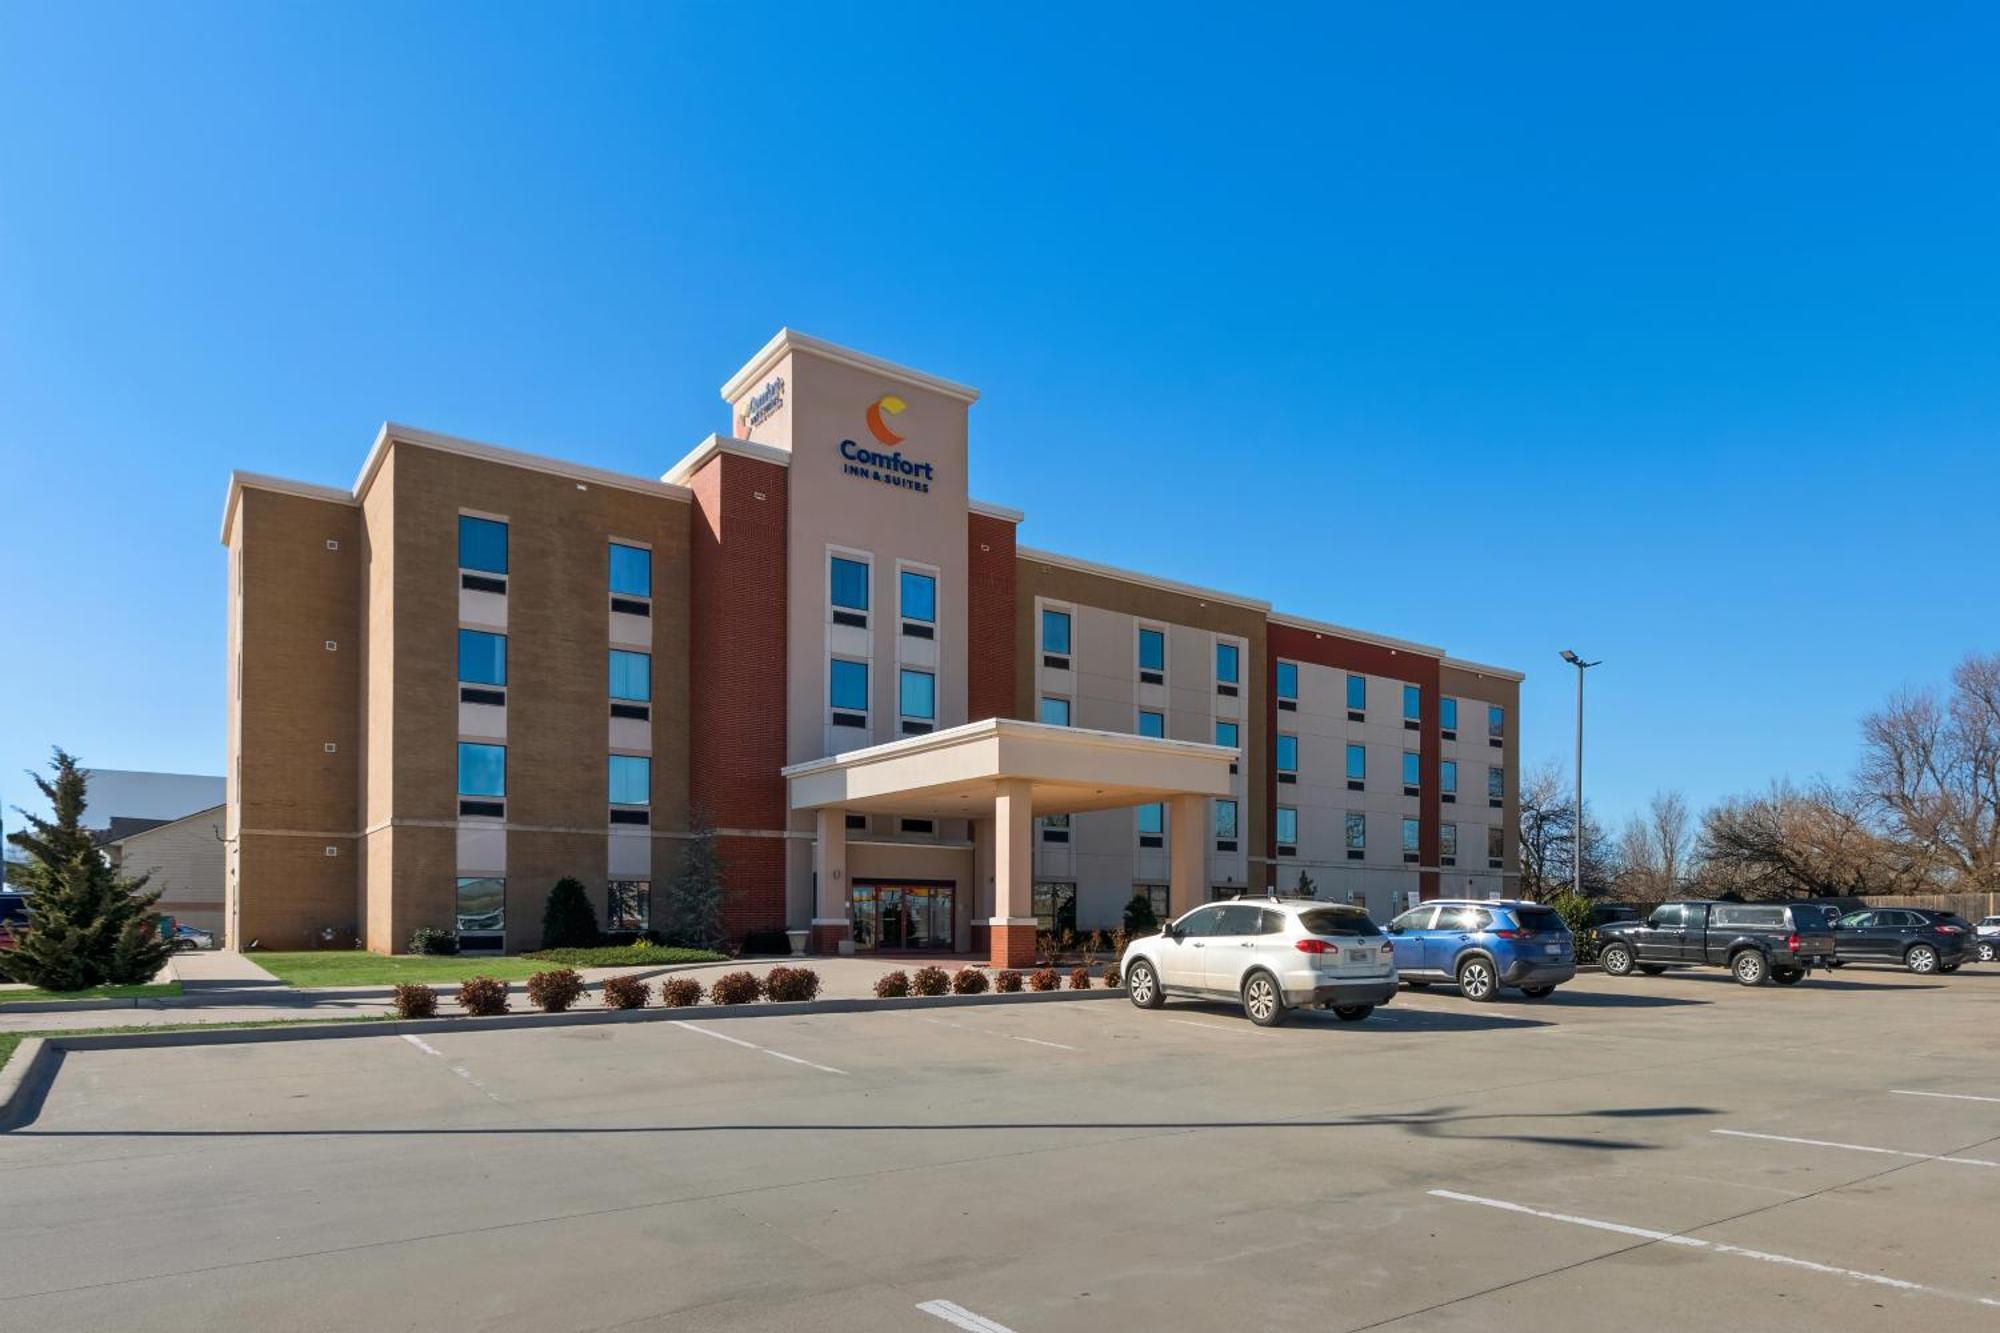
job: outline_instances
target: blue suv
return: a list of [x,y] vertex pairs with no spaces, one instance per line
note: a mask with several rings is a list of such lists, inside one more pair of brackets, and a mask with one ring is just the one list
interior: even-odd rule
[[1386,928],[1399,974],[1414,988],[1421,989],[1436,981],[1456,984],[1464,998],[1480,1002],[1493,1001],[1502,987],[1514,986],[1531,999],[1544,998],[1575,975],[1574,940],[1559,914],[1546,906],[1518,900],[1441,899],[1424,902],[1395,918]]

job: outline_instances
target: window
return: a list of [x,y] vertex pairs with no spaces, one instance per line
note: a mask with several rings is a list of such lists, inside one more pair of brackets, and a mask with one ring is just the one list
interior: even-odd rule
[[608,883],[606,918],[606,930],[643,932],[650,929],[650,880],[615,880]]
[[1454,698],[1446,697],[1440,699],[1440,725],[1442,730],[1447,733],[1455,733],[1458,725],[1457,716],[1457,709],[1458,701]]
[[[505,897],[505,880],[497,877],[461,877],[456,880],[456,899],[455,928],[464,946],[467,936],[501,935],[504,931]],[[498,947],[499,940],[479,942],[483,947]]]
[[868,667],[865,663],[843,659],[831,659],[830,664],[830,705],[837,710],[865,714],[868,710]]
[[1440,854],[1443,864],[1455,864],[1457,853],[1457,825],[1453,823],[1445,823],[1440,825]]
[[1068,655],[1071,650],[1071,616],[1066,612],[1044,609],[1041,616],[1042,638],[1042,652],[1050,654]]
[[1489,859],[1497,864],[1504,856],[1504,848],[1505,834],[1503,829],[1497,825],[1487,827],[1487,852]]
[[1666,904],[1655,909],[1647,921],[1649,925],[1656,928],[1680,928],[1685,922],[1685,909],[1679,904]]
[[458,746],[458,790],[460,795],[480,797],[505,797],[505,747],[500,745],[460,742]]
[[1240,731],[1238,723],[1218,721],[1215,725],[1215,744],[1226,748],[1240,748]]
[[1457,790],[1457,762],[1448,760],[1440,763],[1440,790],[1446,794],[1455,794]]
[[1169,885],[1148,884],[1135,886],[1135,893],[1143,893],[1146,897],[1156,921],[1163,922],[1167,920],[1170,907]]
[[1493,926],[1493,915],[1487,909],[1469,906],[1441,908],[1437,928],[1441,930],[1453,930],[1464,933],[1481,933]]
[[609,652],[609,693],[612,698],[644,702],[650,699],[651,654],[614,649]]
[[928,671],[901,669],[899,685],[900,712],[902,717],[926,722],[935,721],[935,676]]
[[1210,937],[1219,934],[1223,918],[1223,908],[1218,906],[1208,906],[1193,911],[1176,923],[1182,934],[1191,937]]
[[1407,787],[1420,787],[1421,766],[1420,755],[1416,752],[1404,751],[1402,757],[1402,782]]
[[1219,840],[1232,840],[1238,837],[1238,807],[1236,801],[1218,799],[1213,802],[1214,837]]
[[1488,706],[1488,733],[1490,739],[1504,739],[1505,733],[1505,710],[1498,705]]
[[1433,904],[1422,904],[1407,911],[1392,920],[1389,926],[1389,932],[1394,933],[1429,929],[1434,918],[1439,909]]
[[869,605],[869,565],[865,562],[833,555],[830,561],[830,599],[833,607],[859,612],[867,612]]
[[1140,710],[1138,714],[1138,734],[1147,737],[1164,738],[1164,714],[1158,711]]
[[1055,932],[1074,930],[1076,922],[1076,885],[1072,882],[1037,882],[1032,889],[1032,910],[1037,919],[1040,929]]
[[1346,813],[1344,824],[1345,845],[1350,854],[1365,851],[1366,841],[1366,819],[1363,813]]
[[1277,842],[1281,845],[1295,845],[1297,841],[1297,809],[1290,807],[1277,807],[1276,812]]
[[638,597],[651,597],[652,552],[648,549],[611,542],[609,546],[609,588],[612,593]]
[[1163,803],[1154,803],[1137,807],[1137,832],[1143,836],[1162,836],[1164,832],[1164,823],[1165,807]]
[[504,522],[467,515],[459,515],[459,566],[464,569],[500,574],[508,573],[508,525]]
[[1351,743],[1346,746],[1346,774],[1349,782],[1360,782],[1366,779],[1366,749],[1363,744]]
[[1504,800],[1505,788],[1505,773],[1503,767],[1489,766],[1488,771],[1487,788],[1489,799],[1497,802]]
[[506,685],[506,636],[474,630],[460,629],[458,633],[458,677],[461,682],[502,686]]
[[1216,679],[1218,683],[1234,684],[1238,682],[1240,661],[1239,649],[1236,644],[1218,642],[1216,646]]
[[1420,841],[1420,829],[1419,820],[1412,818],[1404,818],[1401,822],[1402,851],[1406,860],[1417,857],[1419,853]]
[[1308,934],[1320,936],[1349,937],[1380,937],[1381,930],[1363,909],[1327,907],[1314,908],[1300,914],[1299,921],[1301,928]]
[[899,593],[900,613],[902,620],[934,624],[936,617],[936,580],[931,574],[905,569],[899,572]]
[[1349,674],[1346,679],[1347,710],[1358,712],[1365,711],[1367,696],[1367,681],[1364,675]]
[[1138,631],[1138,654],[1139,666],[1142,671],[1165,672],[1165,646],[1164,633],[1160,630],[1141,627]]
[[1406,683],[1403,687],[1403,716],[1406,721],[1417,722],[1421,717],[1421,687]]
[[1252,905],[1231,903],[1217,908],[1217,923],[1213,932],[1215,936],[1236,937],[1260,934],[1262,926],[1260,909]]
[[1046,725],[1065,726],[1070,725],[1071,706],[1069,699],[1045,695],[1040,701],[1039,720]]
[[1296,663],[1281,661],[1276,664],[1277,697],[1282,701],[1289,701],[1295,704],[1298,698],[1298,668]]
[[613,754],[608,759],[608,786],[610,803],[624,805],[645,805],[650,803],[650,761],[649,757]]
[[1298,769],[1298,736],[1282,733],[1277,737],[1276,748],[1276,768],[1281,773],[1297,774]]

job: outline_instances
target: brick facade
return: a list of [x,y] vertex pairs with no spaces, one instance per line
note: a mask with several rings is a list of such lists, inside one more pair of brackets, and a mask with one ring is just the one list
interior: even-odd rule
[[968,516],[968,641],[975,647],[969,658],[967,720],[1012,716],[1029,717],[1028,713],[1016,713],[1015,653],[1017,580],[1015,523],[975,512]]

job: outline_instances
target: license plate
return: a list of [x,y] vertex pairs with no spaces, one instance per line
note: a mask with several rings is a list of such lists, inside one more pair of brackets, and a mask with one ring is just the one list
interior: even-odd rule
[[1545,952],[1549,955],[1559,955],[1562,947],[1558,944],[1550,944],[1545,946]]
[[1349,950],[1346,955],[1347,961],[1352,962],[1366,962],[1370,956],[1370,951],[1364,950]]

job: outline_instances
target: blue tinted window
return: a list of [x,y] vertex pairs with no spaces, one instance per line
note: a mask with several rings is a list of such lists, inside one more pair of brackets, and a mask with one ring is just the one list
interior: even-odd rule
[[1457,853],[1457,824],[1447,823],[1440,826],[1440,856],[1447,858],[1455,858]]
[[1366,710],[1367,682],[1365,676],[1349,674],[1346,684],[1347,708],[1355,711]]
[[1240,735],[1238,723],[1218,721],[1215,725],[1215,745],[1233,748],[1240,748]]
[[1221,683],[1237,683],[1239,678],[1240,655],[1238,645],[1219,642],[1216,646],[1216,680]]
[[1504,798],[1505,782],[1504,770],[1499,767],[1488,767],[1488,793],[1490,799],[1500,799]]
[[1042,650],[1047,653],[1066,654],[1070,652],[1071,634],[1071,619],[1068,613],[1045,609],[1042,613]]
[[458,632],[458,678],[461,682],[494,685],[506,685],[506,636],[461,628]]
[[1155,803],[1138,807],[1137,813],[1138,821],[1138,832],[1147,835],[1161,835],[1164,830],[1164,804]]
[[1280,844],[1293,845],[1297,843],[1297,809],[1288,807],[1277,807],[1276,814],[1277,840]]
[[1419,820],[1406,818],[1402,822],[1402,849],[1407,854],[1416,854],[1419,850]]
[[505,746],[461,742],[458,746],[458,790],[461,795],[470,796],[499,797],[505,795]]
[[1143,669],[1164,672],[1164,634],[1158,630],[1141,628],[1138,633],[1139,666]]
[[1457,787],[1457,761],[1442,761],[1440,765],[1440,788],[1442,792],[1455,794]]
[[1366,762],[1366,750],[1362,744],[1348,744],[1346,748],[1346,772],[1349,780],[1361,780],[1365,778]]
[[1213,804],[1215,837],[1219,839],[1233,839],[1237,837],[1237,818],[1238,810],[1237,803],[1232,800],[1216,800]]
[[1421,720],[1421,690],[1419,686],[1406,684],[1403,688],[1403,717],[1409,720]]
[[1298,739],[1296,735],[1282,734],[1277,737],[1277,771],[1289,773],[1296,773],[1298,769]]
[[902,716],[915,719],[935,720],[935,676],[928,672],[905,669],[900,673],[900,707]]
[[1277,692],[1280,699],[1292,700],[1296,701],[1298,697],[1298,669],[1296,663],[1286,662],[1279,662],[1276,668]]
[[609,693],[612,698],[644,702],[650,700],[650,654],[612,649],[609,654]]
[[1356,813],[1347,813],[1344,820],[1345,845],[1348,850],[1365,850],[1366,838],[1366,819],[1364,814]]
[[927,574],[905,570],[900,573],[900,590],[901,616],[906,619],[928,623],[935,623],[936,580]]
[[609,586],[612,593],[641,597],[651,597],[651,552],[647,549],[612,543],[609,547]]
[[1457,702],[1455,698],[1446,697],[1440,700],[1440,725],[1443,730],[1452,731],[1457,730]]
[[461,568],[503,574],[508,573],[508,526],[504,522],[462,515],[459,519],[459,564]]
[[1160,738],[1164,737],[1164,714],[1155,711],[1141,710],[1138,715],[1138,733],[1142,736]]
[[1054,697],[1043,697],[1040,702],[1039,719],[1043,724],[1066,726],[1070,725],[1070,704],[1067,699]]
[[834,556],[831,560],[831,603],[837,607],[865,612],[869,605],[869,567],[866,563]]
[[1420,757],[1417,752],[1404,751],[1402,761],[1402,773],[1404,786],[1415,786],[1420,784]]
[[1499,706],[1488,706],[1488,726],[1489,736],[1495,738],[1503,738],[1505,733],[1505,710]]
[[863,663],[834,658],[830,664],[830,700],[832,707],[845,711],[868,712],[868,666]]
[[642,756],[611,755],[609,759],[608,778],[609,800],[613,804],[636,805],[650,804],[650,759]]

